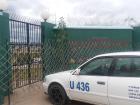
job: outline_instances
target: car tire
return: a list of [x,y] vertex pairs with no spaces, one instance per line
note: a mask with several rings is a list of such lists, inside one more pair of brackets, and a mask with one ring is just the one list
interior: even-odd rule
[[53,105],[66,105],[67,104],[69,99],[68,98],[64,89],[61,85],[57,84],[53,84],[49,86],[48,93],[50,100],[51,101]]

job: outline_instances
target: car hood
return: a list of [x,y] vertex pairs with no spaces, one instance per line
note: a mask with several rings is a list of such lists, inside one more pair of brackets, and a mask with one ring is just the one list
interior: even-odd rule
[[53,74],[47,75],[45,77],[46,82],[48,82],[48,84],[52,82],[62,82],[66,83],[69,79],[72,74],[72,71],[74,70],[67,70],[69,71],[65,71],[56,73]]
[[66,70],[68,71],[64,71],[52,74],[48,75],[45,76],[47,77],[53,77],[51,76],[56,77],[69,75],[75,70]]
[[64,71],[56,73],[55,74],[67,73],[70,73],[75,70],[66,70],[68,71]]

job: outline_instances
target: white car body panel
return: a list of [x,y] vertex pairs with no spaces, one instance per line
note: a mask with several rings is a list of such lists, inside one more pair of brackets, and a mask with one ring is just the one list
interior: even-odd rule
[[[48,88],[50,84],[55,82],[60,84],[65,90],[67,94],[68,97],[72,100],[82,101],[85,102],[93,104],[106,105],[140,105],[140,77],[134,78],[136,77],[120,77],[102,76],[86,76],[74,75],[72,74],[82,66],[91,60],[99,57],[118,56],[139,56],[140,58],[140,52],[123,52],[121,53],[112,53],[99,55],[92,58],[87,61],[80,66],[75,70],[72,71],[74,72],[69,71],[63,72],[58,73],[49,75],[45,77],[45,82],[43,83],[44,91],[47,92],[48,92]],[[84,92],[72,89],[70,89],[70,81],[74,81],[76,83],[80,81],[83,82],[88,82],[90,85],[90,91],[88,92]],[[103,86],[97,85],[98,80],[99,81],[104,81],[105,83],[105,85]],[[137,88],[138,89],[133,89],[133,88]],[[133,96],[133,94],[137,94]]]
[[[136,99],[136,97],[130,98],[130,96],[134,96],[130,94],[134,93],[138,95],[139,96],[136,96],[140,98],[140,78],[136,78],[130,77],[132,78],[126,77],[109,77],[108,84],[108,95],[110,103],[110,105],[118,105],[119,102],[119,105],[140,105],[140,99]],[[132,89],[131,86],[139,87],[139,89]],[[132,91],[129,90],[134,90]]]
[[[88,82],[90,85],[90,91],[88,92],[84,92],[74,89],[70,89],[70,96],[72,100],[79,100],[90,103],[103,104],[107,105],[108,103],[107,92],[107,79],[109,79],[105,76],[84,76],[76,75],[72,75],[70,79],[71,81],[75,81],[75,83],[78,83],[80,81],[84,82]],[[98,81],[104,81],[106,84],[101,86],[102,85],[98,85],[97,82]]]
[[46,82],[43,83],[43,86],[46,93],[48,93],[48,88],[51,83],[59,83],[65,90],[68,96],[69,96],[69,81],[68,83],[71,73],[70,74],[71,71],[72,70],[69,71],[61,72],[55,74],[49,75],[44,78],[46,78]]

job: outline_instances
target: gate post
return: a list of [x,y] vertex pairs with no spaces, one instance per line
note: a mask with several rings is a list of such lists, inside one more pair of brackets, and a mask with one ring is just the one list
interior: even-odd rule
[[9,21],[9,14],[6,13],[2,11],[0,11],[0,105],[3,103],[4,96],[8,95],[9,93],[10,95],[10,86],[11,88],[10,84],[11,74],[10,72],[11,68],[9,64],[10,59],[9,58],[9,50],[10,52],[9,48],[10,36]]
[[28,83],[31,84],[31,63],[30,50],[30,42],[29,29],[29,23],[26,23],[27,35],[27,46],[28,60]]
[[51,60],[49,54],[50,56],[49,51],[49,47],[48,49],[49,46],[47,45],[51,45],[49,43],[51,42],[48,42],[52,39],[54,39],[53,26],[54,28],[55,24],[52,24],[45,21],[46,22],[42,22],[41,25],[41,36],[42,50],[42,57],[43,71],[43,79],[45,75],[49,73],[48,72],[51,68],[50,69],[51,65],[50,64]]

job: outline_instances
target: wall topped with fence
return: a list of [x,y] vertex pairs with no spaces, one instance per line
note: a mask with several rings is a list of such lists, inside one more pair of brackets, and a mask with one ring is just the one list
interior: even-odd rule
[[[54,26],[47,23],[46,24],[45,26],[48,27],[48,24],[51,28],[52,26],[51,30],[49,31],[50,35],[44,34],[44,48],[45,50],[43,54],[44,68],[45,74],[48,74],[65,70],[73,69],[88,59],[96,55],[100,54],[113,52],[128,51],[132,51],[132,35],[133,31],[131,27],[119,27],[113,28],[108,26],[106,27],[65,27],[62,29],[63,28],[53,28],[53,27]],[[59,35],[60,33],[61,35],[61,36]]]

